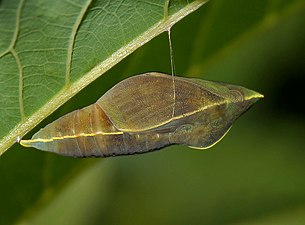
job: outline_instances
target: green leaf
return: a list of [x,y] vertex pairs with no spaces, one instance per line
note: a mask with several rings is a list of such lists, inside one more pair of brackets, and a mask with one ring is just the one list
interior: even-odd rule
[[240,223],[232,224],[233,225],[287,225],[285,224],[294,225],[303,225],[305,220],[305,206],[300,206],[302,207],[295,207],[292,209],[288,209],[275,214],[276,215],[270,214],[272,215],[262,216],[262,218],[255,218],[250,221],[244,221]]
[[[147,42],[167,29],[206,2],[205,0],[187,1],[171,1],[167,10],[168,4],[161,0],[149,1],[136,1],[130,0],[126,1],[80,0],[74,1],[18,0],[2,0],[0,7],[0,30],[3,34],[0,38],[0,91],[0,140],[0,155],[12,145],[18,138],[22,137],[35,126],[73,96],[128,55]],[[163,16],[166,11],[169,16]]]

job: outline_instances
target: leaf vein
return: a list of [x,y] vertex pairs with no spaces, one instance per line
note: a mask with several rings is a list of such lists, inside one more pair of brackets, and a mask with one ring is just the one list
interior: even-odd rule
[[66,67],[65,82],[66,87],[68,87],[71,83],[71,69],[73,50],[75,42],[76,35],[78,30],[88,9],[92,1],[93,0],[87,0],[86,4],[85,4],[81,10],[79,15],[75,22],[75,23],[72,28],[72,31],[70,37],[67,55]]

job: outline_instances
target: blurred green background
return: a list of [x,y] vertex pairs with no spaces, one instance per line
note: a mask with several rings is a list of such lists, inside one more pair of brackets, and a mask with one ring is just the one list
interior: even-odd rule
[[[305,112],[302,92],[305,82],[305,2],[301,0],[261,0],[253,1],[231,0],[212,0],[197,11],[174,26],[172,30],[172,37],[177,76],[197,77],[242,85],[264,94],[265,98],[260,101],[237,121],[226,137],[212,149],[203,151],[194,150],[184,146],[172,146],[156,152],[140,155],[102,159],[71,159],[31,149],[24,149],[17,144],[0,158],[0,224],[150,224],[179,225],[192,224],[215,225],[246,225],[269,224],[284,225],[305,224]],[[169,53],[167,34],[162,34],[124,60],[76,96],[29,134],[28,138],[41,127],[68,112],[95,102],[108,89],[126,77],[150,71],[170,72]]]

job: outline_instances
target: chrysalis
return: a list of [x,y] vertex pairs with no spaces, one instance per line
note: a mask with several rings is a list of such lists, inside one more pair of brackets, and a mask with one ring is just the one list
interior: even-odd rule
[[[84,108],[72,112],[58,119],[36,133],[31,140],[21,140],[21,146],[32,147],[45,151],[53,152],[61,155],[77,157],[103,157],[141,153],[157,150],[169,145],[182,144],[199,149],[206,149],[217,143],[227,132],[235,120],[259,99],[264,96],[251,90],[238,86],[217,82],[189,78],[175,77],[175,103],[173,99],[172,76],[160,73],[152,72],[131,77],[120,82],[103,95],[97,102]],[[173,116],[173,105],[175,108]]]

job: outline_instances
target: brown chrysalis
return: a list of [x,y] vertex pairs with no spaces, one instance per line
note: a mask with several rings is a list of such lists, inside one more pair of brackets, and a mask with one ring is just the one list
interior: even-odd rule
[[217,143],[227,132],[235,120],[259,99],[264,96],[256,92],[239,86],[217,82],[189,78],[175,77],[175,93],[172,87],[172,76],[162,73],[152,72],[131,77],[120,82],[103,95],[97,102],[84,108],[72,112],[58,119],[36,133],[31,140],[21,140],[21,146],[32,147],[45,151],[53,152],[61,155],[77,157],[104,157],[148,152],[159,149],[172,144],[184,144],[193,148],[206,149]]

